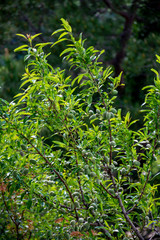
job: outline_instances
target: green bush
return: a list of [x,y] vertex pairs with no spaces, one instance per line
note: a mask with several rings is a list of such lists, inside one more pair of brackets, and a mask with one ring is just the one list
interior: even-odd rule
[[[25,61],[27,61],[25,72],[22,78],[21,91],[25,85],[24,91],[16,96],[16,100],[9,103],[1,98],[0,119],[0,163],[1,197],[0,202],[2,219],[0,217],[1,227],[1,239],[104,239],[145,239],[146,230],[150,230],[158,236],[159,219],[158,214],[159,199],[156,195],[157,187],[152,180],[152,165],[156,160],[159,154],[160,132],[160,81],[158,72],[153,70],[156,74],[155,85],[146,87],[148,91],[145,100],[145,110],[144,127],[135,133],[130,127],[133,123],[128,112],[125,117],[121,115],[121,109],[115,109],[114,104],[117,94],[117,88],[121,83],[121,75],[115,78],[111,76],[112,72],[110,68],[104,69],[99,59],[103,51],[99,52],[92,47],[85,49],[82,34],[77,41],[72,34],[72,27],[62,18],[62,28],[56,31],[52,35],[60,33],[58,41],[54,43],[39,44],[33,45],[33,40],[39,34],[32,36],[18,34],[28,41],[28,44],[21,46],[14,51],[26,51]],[[69,62],[72,69],[81,69],[77,77],[67,76],[64,70],[58,68],[54,69],[47,61],[48,54],[44,53],[43,48],[49,44],[53,46],[63,41],[68,41],[66,49],[60,54],[64,56],[64,60]],[[103,90],[104,84],[108,86],[107,92]],[[160,59],[158,55],[157,60],[160,64]]]

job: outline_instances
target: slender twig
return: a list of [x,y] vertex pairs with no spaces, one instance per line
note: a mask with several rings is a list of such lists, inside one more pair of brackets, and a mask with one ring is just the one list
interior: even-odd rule
[[143,195],[147,184],[149,179],[149,177],[151,170],[149,170],[147,176],[147,178],[142,190],[137,202],[131,209],[127,211],[127,215],[128,214],[134,210],[138,205],[138,204],[141,199]]

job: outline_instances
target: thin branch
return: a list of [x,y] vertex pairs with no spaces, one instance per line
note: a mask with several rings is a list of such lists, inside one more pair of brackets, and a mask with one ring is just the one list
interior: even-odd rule
[[147,185],[149,178],[149,177],[151,170],[149,170],[147,176],[147,178],[142,190],[137,202],[131,209],[127,211],[127,215],[128,214],[134,210],[138,205],[138,204],[142,197],[144,193],[146,185]]
[[127,18],[129,17],[127,12],[122,11],[118,10],[115,8],[110,0],[103,0],[103,1],[107,6],[109,8],[114,12],[119,15],[125,18],[125,19],[129,19]]

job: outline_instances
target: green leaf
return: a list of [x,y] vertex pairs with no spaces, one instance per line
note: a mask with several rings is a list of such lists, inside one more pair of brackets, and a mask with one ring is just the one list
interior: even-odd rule
[[[26,51],[26,47],[30,47],[27,45],[23,45],[19,47],[15,49],[14,48],[14,52],[21,51]],[[28,49],[27,48],[27,50],[28,50]]]
[[59,29],[53,32],[51,36],[52,36],[60,32],[65,31],[65,29],[63,28],[61,29]]
[[72,31],[72,29],[67,20],[66,20],[62,18],[61,19],[61,20],[65,29],[69,32],[71,33]]
[[61,42],[68,40],[67,38],[63,38],[59,40],[54,43],[51,47],[52,47]]
[[36,34],[32,36],[31,35],[31,40],[32,40],[42,34],[43,33],[40,33]]
[[15,34],[18,36],[25,38],[27,40],[28,40],[26,36],[22,34]]
[[68,48],[64,50],[60,55],[61,56],[69,52],[73,52],[74,51],[75,53],[75,48]]

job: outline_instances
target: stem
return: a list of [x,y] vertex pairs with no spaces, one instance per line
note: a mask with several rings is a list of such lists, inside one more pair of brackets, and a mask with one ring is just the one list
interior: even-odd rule
[[135,204],[131,209],[127,211],[127,215],[128,214],[134,210],[138,205],[138,204],[142,197],[144,193],[146,185],[147,185],[149,178],[149,177],[151,170],[149,170],[147,177],[147,179],[144,185],[139,198],[138,199],[138,203]]

